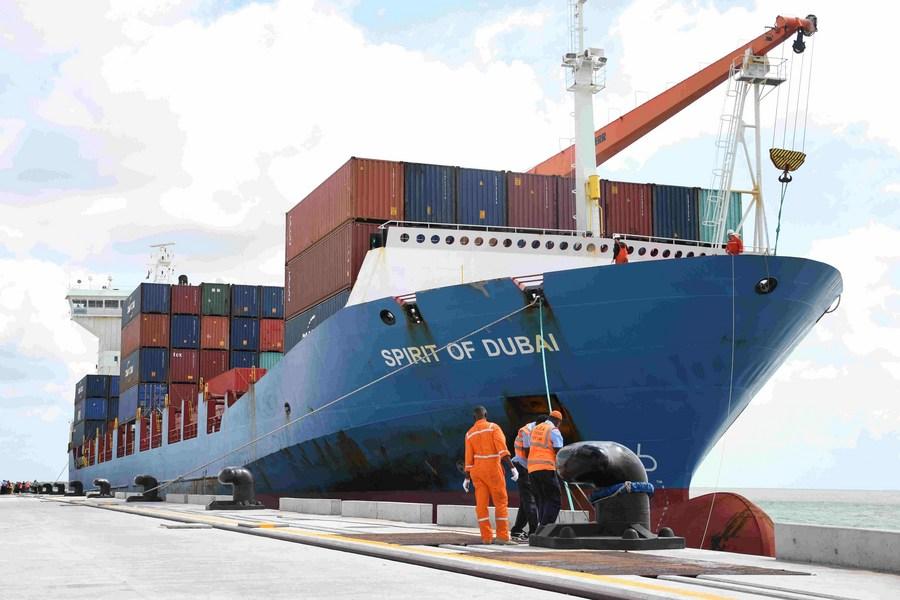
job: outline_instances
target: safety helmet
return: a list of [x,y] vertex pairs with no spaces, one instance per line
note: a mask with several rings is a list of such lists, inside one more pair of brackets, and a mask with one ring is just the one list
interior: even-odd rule
[[619,240],[621,238],[620,234],[616,233],[612,236],[614,240]]
[[563,417],[562,416],[561,412],[557,410],[554,410],[549,413],[550,418],[554,418],[561,421]]
[[727,235],[730,236],[735,235],[736,232],[732,229],[728,229],[727,231]]

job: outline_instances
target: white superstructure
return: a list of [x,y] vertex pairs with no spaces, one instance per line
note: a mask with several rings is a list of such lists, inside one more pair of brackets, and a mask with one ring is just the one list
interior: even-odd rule
[[80,282],[68,291],[66,298],[69,305],[71,319],[98,338],[97,374],[108,375],[119,375],[122,304],[129,294],[105,285],[100,289],[80,288]]

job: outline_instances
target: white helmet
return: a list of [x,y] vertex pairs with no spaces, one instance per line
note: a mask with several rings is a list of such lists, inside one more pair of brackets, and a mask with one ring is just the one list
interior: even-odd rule
[[735,231],[732,229],[728,229],[727,231],[727,235],[730,236],[735,235]]
[[614,240],[617,240],[621,238],[620,234],[616,233],[612,236]]

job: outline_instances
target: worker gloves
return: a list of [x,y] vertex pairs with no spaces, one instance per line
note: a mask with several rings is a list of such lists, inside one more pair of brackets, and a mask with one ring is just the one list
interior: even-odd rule
[[462,487],[467,494],[470,490],[471,480],[467,478],[464,479]]
[[511,472],[510,477],[513,482],[517,481],[519,477],[518,471],[514,466]]

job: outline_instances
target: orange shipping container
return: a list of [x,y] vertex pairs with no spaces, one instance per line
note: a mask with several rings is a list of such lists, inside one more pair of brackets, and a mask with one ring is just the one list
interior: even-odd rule
[[404,168],[401,162],[356,158],[353,157],[286,214],[286,263],[291,260],[319,241],[343,223],[351,219],[392,220],[404,220]]
[[260,332],[259,349],[262,353],[271,351],[282,352],[284,348],[284,321],[280,319],[260,319]]
[[216,316],[201,316],[201,349],[212,349],[227,350],[229,346],[229,321],[228,317]]
[[288,319],[339,291],[353,285],[369,248],[370,235],[379,231],[378,225],[366,223],[349,222],[286,264],[285,281],[285,314]]
[[131,320],[122,331],[121,340],[121,356],[126,356],[141,347],[169,347],[169,316],[164,314],[140,314],[135,318]]

